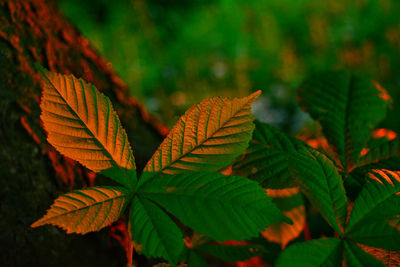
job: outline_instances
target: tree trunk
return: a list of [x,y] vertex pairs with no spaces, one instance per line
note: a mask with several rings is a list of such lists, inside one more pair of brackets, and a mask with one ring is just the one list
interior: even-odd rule
[[89,44],[57,9],[51,0],[0,0],[0,211],[0,261],[2,266],[120,266],[126,263],[124,252],[115,239],[110,238],[110,228],[83,236],[77,235],[66,235],[63,230],[49,226],[31,229],[30,224],[44,215],[45,211],[58,195],[73,188],[105,183],[107,180],[89,171],[70,159],[61,156],[46,141],[46,135],[41,126],[39,105],[41,90],[39,83],[40,77],[33,67],[35,61],[52,71],[66,74],[71,73],[90,82],[111,99],[130,140],[139,172],[169,130],[148,114],[139,102],[129,96],[127,88],[119,78],[111,71],[109,64],[100,57]]

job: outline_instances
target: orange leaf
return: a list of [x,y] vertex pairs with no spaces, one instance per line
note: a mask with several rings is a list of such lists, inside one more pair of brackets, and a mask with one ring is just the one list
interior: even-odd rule
[[247,97],[241,98],[230,99],[223,97],[215,97],[207,99],[189,109],[180,119],[173,128],[145,167],[144,171],[149,172],[156,172],[160,171],[167,174],[174,174],[189,171],[216,171],[227,166],[246,149],[251,138],[254,127],[253,120],[255,119],[251,113],[251,108],[252,104],[262,91],[258,91]]
[[[276,204],[278,201],[278,207],[285,208],[285,199],[287,199],[297,195],[299,196],[298,206],[287,210],[282,211],[285,216],[292,220],[293,224],[289,224],[284,222],[280,223],[275,223],[266,228],[264,232],[261,233],[264,238],[271,242],[281,244],[282,248],[285,248],[288,243],[292,240],[298,237],[303,230],[305,225],[305,209],[299,192],[299,188],[295,187],[296,188],[278,189],[275,190],[271,189],[267,189],[267,195],[273,199]],[[279,202],[284,203],[279,206]]]
[[128,187],[132,187],[136,180],[135,161],[126,134],[108,98],[97,91],[94,86],[74,77],[49,72],[41,67],[43,94],[41,104],[42,113],[41,118],[48,133],[48,142],[54,146],[60,153],[77,161],[94,172],[102,172],[111,178]]
[[84,234],[93,231],[97,231],[115,221],[120,217],[130,197],[127,189],[115,187],[111,188],[103,187],[91,187],[83,189],[72,191],[63,195],[56,199],[54,203],[47,212],[45,216],[32,224],[31,227],[36,227],[48,224],[56,225],[64,229],[69,233],[79,233]]

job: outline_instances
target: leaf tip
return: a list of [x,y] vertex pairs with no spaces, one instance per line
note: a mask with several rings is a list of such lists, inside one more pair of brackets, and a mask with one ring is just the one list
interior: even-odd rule
[[34,222],[29,226],[32,228],[36,228],[43,225],[42,220],[43,219],[40,219]]
[[255,100],[262,94],[262,90],[259,90],[255,92],[250,95],[249,98]]

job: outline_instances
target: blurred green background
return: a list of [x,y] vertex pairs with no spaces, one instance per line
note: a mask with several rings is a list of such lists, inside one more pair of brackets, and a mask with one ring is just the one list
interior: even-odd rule
[[399,90],[400,86],[400,0],[359,0],[355,1],[341,0],[212,0],[171,1],[161,0],[103,0],[93,1],[71,0],[57,0],[61,9],[108,61],[130,88],[132,95],[141,100],[152,113],[171,126],[186,109],[206,97],[215,95],[242,96],[259,89],[263,89],[263,97],[254,105],[254,112],[260,120],[273,124],[289,132],[297,131],[308,117],[295,106],[294,88],[308,75],[313,72],[344,67],[369,76],[383,85],[394,98],[394,104],[382,126],[400,132]]

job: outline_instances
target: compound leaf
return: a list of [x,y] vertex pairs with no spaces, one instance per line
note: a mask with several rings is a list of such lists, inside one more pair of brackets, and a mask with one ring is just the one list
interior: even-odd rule
[[151,201],[137,196],[134,200],[131,208],[130,219],[132,238],[135,242],[141,246],[141,250],[147,257],[162,257],[173,264],[176,264],[181,253],[184,247],[183,236],[182,232],[167,214],[158,206]]
[[263,188],[281,188],[294,186],[290,173],[288,169],[288,158],[289,154],[295,152],[299,149],[307,146],[305,143],[298,139],[285,134],[274,127],[256,120],[255,121],[255,128],[252,139],[249,144],[249,147],[246,149],[244,158],[239,159],[233,166],[233,174],[245,177],[258,182]]
[[277,260],[275,266],[280,267],[288,266],[299,267],[312,267],[323,266],[332,267],[341,266],[343,249],[341,240],[336,238],[327,238],[323,239],[315,239],[307,242],[297,243],[291,245],[286,249],[282,252],[281,256]]
[[70,233],[77,233],[84,234],[93,231],[97,231],[117,220],[123,212],[132,195],[127,189],[120,187],[92,187],[84,189],[75,190],[58,197],[47,212],[45,216],[32,224],[31,227],[36,227],[47,224],[58,226]]
[[371,130],[375,127],[380,120],[384,118],[386,111],[386,107],[390,97],[384,89],[378,84],[374,84],[364,79],[355,76],[346,71],[331,71],[317,74],[309,78],[300,85],[297,92],[297,96],[300,107],[309,114],[322,125],[323,131],[330,144],[334,147],[345,169],[356,162],[362,149],[370,137]]
[[138,188],[138,194],[155,202],[164,208],[182,222],[193,229],[198,233],[211,237],[218,241],[235,240],[239,241],[257,236],[259,232],[263,230],[269,225],[274,222],[281,221],[286,219],[278,209],[267,196],[264,190],[256,183],[245,178],[236,176],[227,176],[217,173],[205,173],[197,172],[172,175],[158,174]]
[[224,97],[215,97],[207,99],[187,110],[173,128],[145,167],[144,171],[149,172],[162,172],[168,174],[173,174],[191,171],[216,171],[227,166],[246,149],[254,128],[253,122],[254,118],[251,112],[251,108],[252,104],[261,93],[261,90],[249,96],[242,98],[236,98],[232,100]]
[[101,93],[92,85],[76,78],[72,75],[63,75],[50,72],[40,67],[40,72],[43,78],[42,83],[43,93],[41,103],[41,118],[48,133],[48,142],[56,148],[60,153],[77,161],[94,172],[101,172],[128,188],[132,188],[136,181],[136,169],[134,159],[127,136],[109,99]]
[[293,176],[299,185],[302,191],[310,201],[319,211],[329,224],[340,234],[344,232],[344,223],[346,222],[347,206],[347,200],[343,184],[342,179],[335,166],[331,160],[321,153],[313,149],[305,149],[291,155],[289,161],[289,168]]

